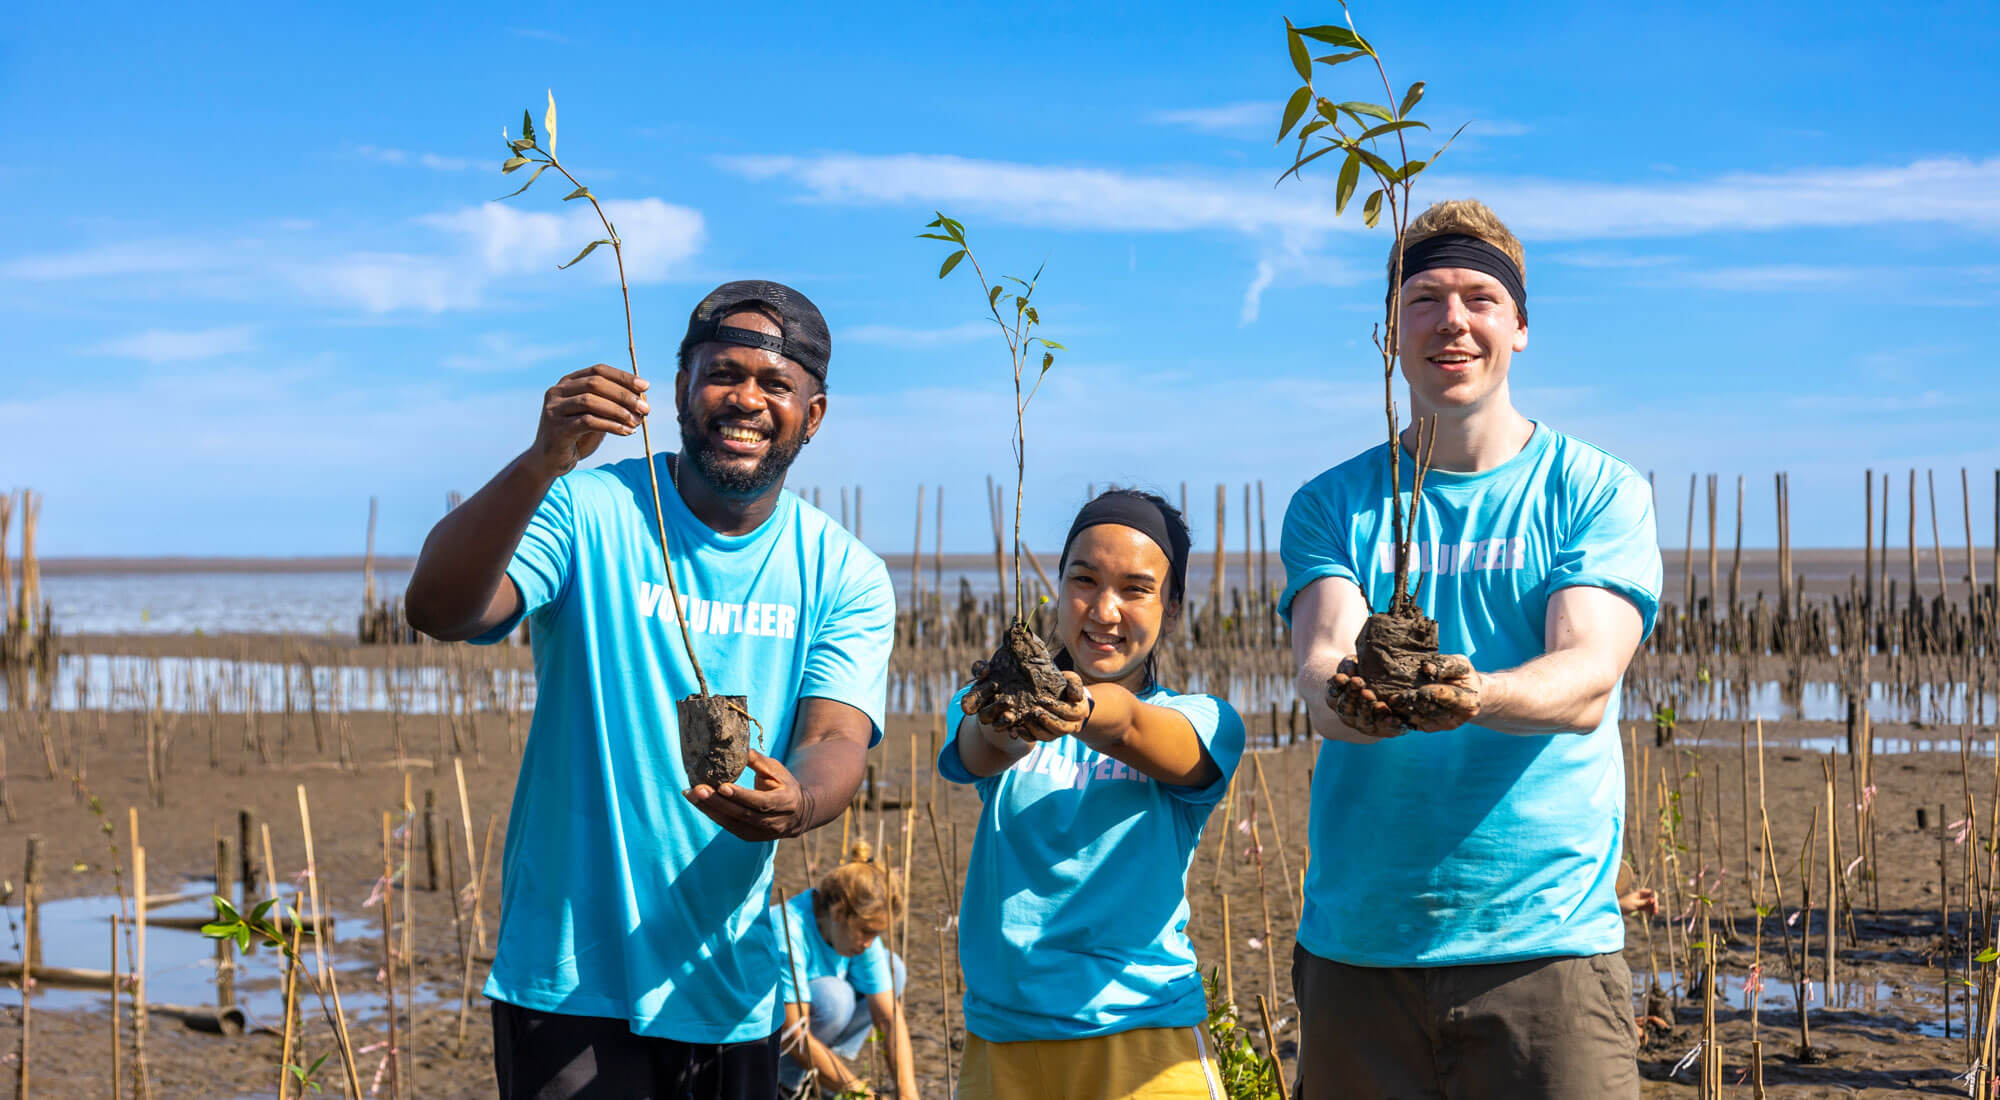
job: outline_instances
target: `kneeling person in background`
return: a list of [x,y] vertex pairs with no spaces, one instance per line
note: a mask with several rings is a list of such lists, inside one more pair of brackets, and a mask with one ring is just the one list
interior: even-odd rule
[[808,1071],[816,1071],[819,1084],[837,1093],[872,1095],[869,1085],[851,1068],[871,1034],[878,1030],[888,1038],[887,1056],[899,1097],[911,1100],[918,1096],[906,1017],[900,1001],[907,975],[905,964],[882,940],[905,916],[899,876],[870,861],[870,846],[860,841],[841,866],[823,877],[816,886],[770,908],[769,921],[780,954],[776,961],[784,1023],[780,1079],[787,1095],[811,1095],[805,1084]]

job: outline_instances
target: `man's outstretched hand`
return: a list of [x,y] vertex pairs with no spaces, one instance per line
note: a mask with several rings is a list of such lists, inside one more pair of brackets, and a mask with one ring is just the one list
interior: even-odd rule
[[1424,682],[1412,694],[1407,721],[1411,728],[1428,732],[1438,732],[1456,728],[1477,718],[1482,709],[1484,680],[1464,655],[1442,654],[1424,662],[1419,670]]
[[1328,702],[1343,723],[1362,735],[1383,740],[1411,731],[1438,732],[1457,728],[1476,718],[1481,712],[1484,679],[1463,655],[1447,654],[1426,660],[1419,671],[1424,680],[1407,698],[1406,713],[1399,714],[1387,701],[1380,699],[1361,677],[1354,657],[1342,659],[1328,686]]
[[1406,731],[1401,719],[1396,716],[1386,702],[1380,700],[1359,674],[1355,658],[1349,657],[1341,660],[1328,686],[1328,702],[1342,722],[1351,729],[1365,736],[1382,739],[1398,736]]
[[696,807],[738,838],[753,842],[770,841],[802,835],[811,827],[813,806],[811,798],[785,764],[753,749],[749,753],[748,766],[755,775],[755,786],[749,789],[736,783],[724,783],[715,788],[702,783],[683,793]]

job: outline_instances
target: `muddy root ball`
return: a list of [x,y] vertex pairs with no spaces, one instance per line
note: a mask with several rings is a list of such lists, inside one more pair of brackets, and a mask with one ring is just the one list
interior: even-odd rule
[[749,739],[749,717],[746,696],[696,695],[678,700],[677,707],[683,760],[690,785],[717,787],[738,778],[748,765]]
[[1439,625],[1412,606],[1369,615],[1358,635],[1356,661],[1360,675],[1367,687],[1395,713],[1406,718],[1412,716],[1416,689],[1425,682],[1422,669],[1425,662],[1439,655]]
[[1066,680],[1044,641],[1017,619],[1009,628],[1001,644],[987,663],[986,680],[996,686],[998,699],[1009,704],[1017,713],[1025,714],[1031,706],[1052,707],[1060,704],[1066,685]]

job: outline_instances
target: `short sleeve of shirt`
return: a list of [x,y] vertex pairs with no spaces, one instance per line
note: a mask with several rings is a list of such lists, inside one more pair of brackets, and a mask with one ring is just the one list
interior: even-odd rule
[[1162,784],[1160,788],[1176,799],[1200,807],[1212,806],[1222,799],[1244,751],[1246,737],[1244,724],[1234,707],[1210,695],[1190,694],[1163,699],[1155,704],[1181,713],[1192,725],[1198,738],[1218,768],[1219,777],[1203,788]]
[[1352,558],[1348,517],[1338,513],[1331,500],[1331,487],[1324,477],[1301,487],[1290,499],[1282,525],[1280,547],[1281,559],[1286,571],[1286,584],[1278,605],[1279,611],[1289,625],[1293,601],[1299,593],[1314,582],[1327,577],[1339,577],[1360,583]]
[[567,592],[575,563],[575,503],[568,476],[556,480],[534,512],[505,572],[521,595],[521,607],[515,615],[483,634],[469,640],[474,644],[493,644],[510,636],[525,616],[560,600]]
[[865,996],[890,991],[892,987],[887,950],[879,936],[848,965],[848,979],[851,986],[859,993]]
[[972,685],[968,683],[957,690],[944,709],[943,715],[949,731],[936,762],[938,774],[949,782],[961,784],[975,784],[981,779],[969,771],[961,759],[957,744],[959,721],[963,716],[961,701]]
[[888,663],[895,633],[895,609],[893,589],[886,568],[872,556],[865,567],[851,571],[843,582],[835,605],[810,643],[798,696],[825,698],[850,705],[866,714],[872,723],[870,748],[880,741],[885,720]]
[[1642,614],[1642,638],[1650,635],[1656,617],[1662,580],[1662,569],[1650,487],[1622,464],[1589,492],[1579,497],[1563,542],[1556,555],[1549,576],[1548,589],[1551,594],[1565,587],[1581,586],[1605,588],[1630,600]]

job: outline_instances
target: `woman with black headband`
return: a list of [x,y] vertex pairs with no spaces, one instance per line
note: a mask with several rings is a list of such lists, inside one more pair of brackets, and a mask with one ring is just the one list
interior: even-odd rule
[[958,1095],[963,1100],[991,1097],[1209,1097],[1222,1095],[1203,1036],[1206,1000],[1186,926],[1185,878],[1206,819],[1226,788],[1244,747],[1244,725],[1230,704],[1208,695],[1178,695],[1155,681],[1154,648],[1180,615],[1191,538],[1180,513],[1155,494],[1115,489],[1088,503],[1076,517],[1063,548],[1056,605],[1056,655],[1069,683],[1065,699],[1024,716],[993,704],[993,687],[981,679],[961,689],[945,712],[955,726],[938,759],[940,775],[975,786],[983,802],[960,910],[967,1038]]

